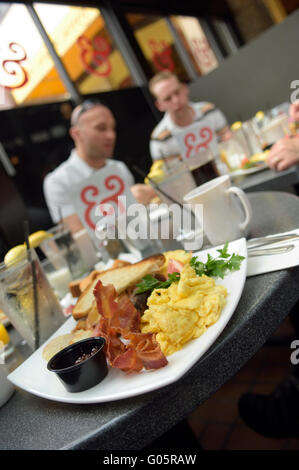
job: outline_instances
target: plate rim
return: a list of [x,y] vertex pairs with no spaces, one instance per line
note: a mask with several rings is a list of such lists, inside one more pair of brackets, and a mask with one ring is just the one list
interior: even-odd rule
[[228,174],[232,177],[236,176],[244,176],[248,175],[253,174],[266,169],[269,168],[267,164],[266,163],[262,165],[258,165],[254,167],[246,169],[241,169],[234,171],[233,171]]
[[[83,392],[75,393],[70,393],[63,389],[63,395],[57,395],[58,391],[51,395],[43,391],[37,390],[26,383],[22,384],[18,377],[18,375],[24,364],[29,362],[32,357],[40,354],[46,343],[50,341],[54,336],[59,336],[59,331],[72,321],[76,321],[72,317],[67,319],[65,323],[37,350],[32,353],[21,365],[8,375],[8,379],[16,386],[36,396],[53,401],[66,403],[79,404],[106,403],[135,397],[157,390],[173,383],[181,379],[201,358],[210,348],[224,330],[232,317],[237,307],[243,292],[246,280],[247,264],[247,248],[246,239],[243,237],[229,243],[239,242],[241,245],[240,249],[244,250],[245,256],[242,265],[242,271],[243,275],[241,287],[234,299],[234,304],[229,314],[224,317],[222,325],[218,328],[220,317],[217,322],[212,325],[207,330],[202,336],[191,341],[189,345],[198,340],[207,334],[212,335],[204,345],[199,356],[195,356],[194,360],[182,367],[174,374],[168,374],[159,381],[158,384],[153,381],[145,385],[145,390],[143,384],[139,384],[128,392],[122,392],[115,396],[95,396],[85,397],[84,394],[92,389]],[[208,248],[202,251],[203,254],[207,253],[212,250],[216,250],[224,246],[223,244],[217,246]],[[216,334],[210,333],[216,324]],[[159,371],[144,371],[144,373],[154,373]],[[167,356],[175,358],[175,352],[174,355]],[[97,384],[94,388],[102,385]]]

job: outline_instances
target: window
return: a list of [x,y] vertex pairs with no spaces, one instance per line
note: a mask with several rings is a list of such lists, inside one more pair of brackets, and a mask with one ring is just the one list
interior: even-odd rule
[[81,94],[95,93],[128,87],[134,84],[128,68],[106,27],[104,20],[99,9],[93,8],[35,3],[34,7],[67,72]]
[[17,105],[34,103],[46,101],[57,101],[57,99],[65,99],[69,98],[69,94],[59,76],[52,59],[26,7],[20,4],[1,4],[0,15],[0,64],[1,108],[13,107]]
[[178,32],[183,43],[196,70],[199,75],[204,75],[215,69],[219,65],[218,61],[200,24],[197,18],[184,16],[172,16],[171,19]]
[[126,15],[127,19],[133,30],[136,39],[141,49],[151,68],[153,75],[164,70],[169,70],[174,73],[182,80],[186,81],[190,79],[181,60],[175,44],[175,40],[167,24],[166,20],[160,17],[152,15],[130,14],[132,13]]

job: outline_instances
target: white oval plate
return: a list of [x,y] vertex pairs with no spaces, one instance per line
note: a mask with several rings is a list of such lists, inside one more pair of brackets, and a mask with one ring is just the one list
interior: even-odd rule
[[[243,238],[229,243],[228,253],[235,253],[245,257],[239,271],[232,272],[225,276],[223,280],[217,279],[216,283],[226,286],[228,293],[227,302],[221,313],[219,320],[213,325],[200,337],[190,342],[181,350],[168,357],[168,365],[160,369],[152,371],[142,371],[136,374],[127,375],[118,369],[110,369],[108,374],[102,382],[92,388],[82,392],[76,393],[68,393],[55,374],[47,370],[46,363],[42,356],[43,345],[36,351],[22,364],[7,377],[15,385],[32,394],[55,401],[71,403],[97,403],[106,402],[128,398],[158,389],[176,381],[184,375],[202,356],[212,345],[226,326],[237,306],[243,290],[246,278],[247,260],[247,253],[246,240]],[[69,318],[47,342],[54,337],[70,332],[76,324],[74,318]],[[193,254],[198,256],[199,260],[206,262],[208,253],[216,257],[219,246]]]

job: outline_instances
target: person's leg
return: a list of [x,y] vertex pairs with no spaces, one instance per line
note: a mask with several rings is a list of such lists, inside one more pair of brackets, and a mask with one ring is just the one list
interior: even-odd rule
[[278,438],[299,437],[299,379],[294,376],[289,376],[283,382],[278,385],[272,394],[268,395],[250,394],[246,394],[241,397],[238,404],[239,415],[246,425],[258,433],[268,437]]
[[[276,438],[299,437],[299,364],[294,364],[292,374],[279,384],[271,395],[262,395],[251,393],[246,394],[241,397],[238,404],[239,414],[243,421],[251,428],[264,436]],[[299,340],[299,301],[291,311],[289,315],[295,331],[295,338]],[[290,358],[291,356],[291,348],[290,350]]]

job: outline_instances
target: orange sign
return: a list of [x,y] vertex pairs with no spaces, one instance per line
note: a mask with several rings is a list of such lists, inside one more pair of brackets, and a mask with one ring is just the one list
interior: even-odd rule
[[154,39],[149,39],[148,43],[152,51],[153,62],[157,70],[161,71],[166,70],[173,72],[175,68],[175,65],[172,57],[172,53],[171,46],[164,41],[158,41]]
[[[108,76],[111,73],[112,67],[109,57],[111,52],[111,48],[109,42],[104,38],[100,36],[97,36],[92,40],[82,34],[77,40],[77,44],[81,50],[80,57],[83,65],[86,70],[90,73],[97,76],[102,77]],[[101,67],[104,66],[103,70],[98,70],[98,67]]]
[[22,62],[27,59],[27,55],[25,49],[19,44],[15,42],[9,42],[9,50],[13,53],[15,57],[13,58],[3,60],[1,64],[4,71],[8,74],[16,77],[16,82],[10,85],[5,84],[1,84],[4,88],[9,89],[15,89],[20,88],[25,85],[28,81],[28,75],[21,63]]

